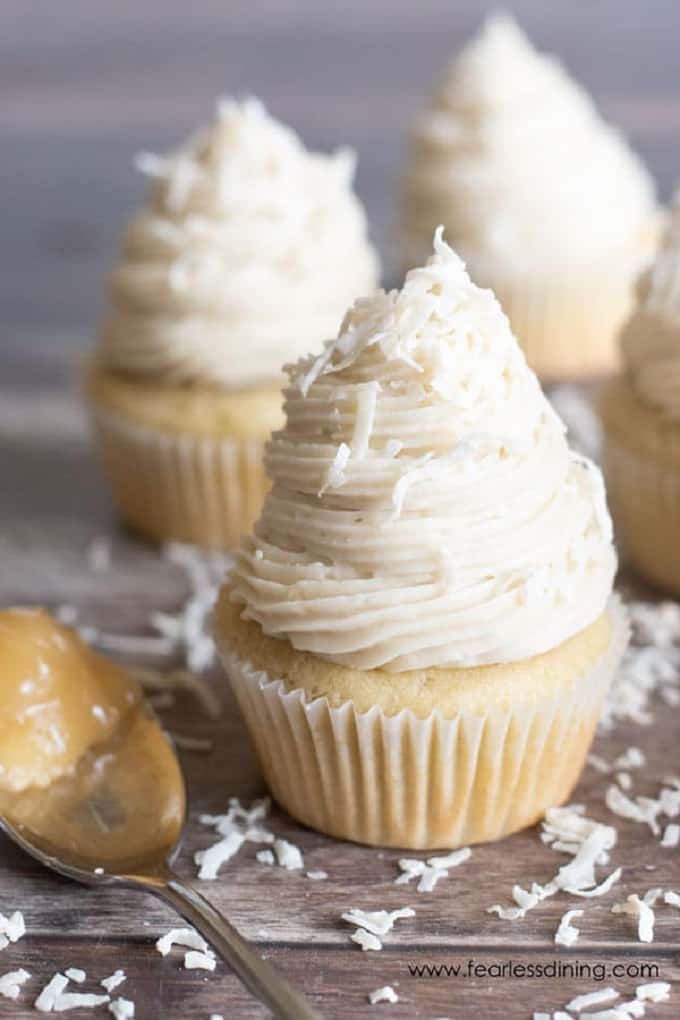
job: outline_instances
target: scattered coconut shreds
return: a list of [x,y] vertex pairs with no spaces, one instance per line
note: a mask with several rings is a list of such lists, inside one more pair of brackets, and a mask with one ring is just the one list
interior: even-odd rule
[[618,671],[606,702],[600,724],[604,730],[611,730],[617,722],[627,720],[643,725],[651,725],[654,717],[649,707],[652,696],[658,693],[668,705],[677,705],[680,699],[680,604],[672,602],[653,603],[634,601],[627,604],[632,626],[632,642]]
[[216,967],[216,961],[215,956],[206,952],[200,952],[195,950],[191,950],[184,955],[184,966],[186,970],[200,969],[210,971],[214,971]]
[[353,925],[363,928],[379,936],[383,936],[392,930],[397,920],[415,916],[415,912],[410,906],[390,911],[383,910],[377,911],[363,911],[354,907],[342,915],[342,919]]
[[571,923],[573,918],[583,916],[584,911],[580,909],[573,909],[566,912],[562,917],[554,937],[555,944],[570,947],[577,941],[581,931]]
[[36,1010],[43,1012],[64,1012],[76,1009],[93,1008],[110,1002],[108,995],[98,995],[90,993],[74,993],[66,991],[69,981],[68,977],[60,973],[56,973],[40,993],[34,1004]]
[[395,880],[395,884],[406,884],[413,878],[418,877],[417,891],[420,893],[432,891],[439,880],[448,876],[449,870],[461,864],[471,856],[471,849],[467,847],[448,854],[429,858],[425,861],[406,858],[399,859],[398,865],[402,872]]
[[203,553],[193,547],[172,542],[164,548],[163,553],[166,559],[183,570],[189,584],[191,594],[180,613],[173,616],[169,614],[154,614],[151,622],[160,632],[173,637],[182,653],[187,667],[192,673],[201,673],[213,664],[215,657],[215,647],[210,631],[209,620],[219,587],[234,562],[230,557]]
[[213,880],[217,878],[220,868],[238,852],[246,841],[269,845],[275,844],[274,834],[264,827],[262,823],[267,816],[270,804],[268,799],[255,801],[249,808],[242,806],[237,798],[231,798],[227,813],[220,815],[202,815],[199,819],[200,824],[213,828],[218,835],[222,837],[219,841],[206,849],[198,851],[194,856],[195,863],[199,866],[199,878],[205,880]]
[[680,826],[676,823],[670,823],[665,828],[661,842],[661,847],[666,848],[675,848],[680,846]]
[[14,911],[8,918],[0,912],[0,951],[6,948],[8,944],[17,942],[26,934],[26,929],[23,914],[19,911]]
[[170,952],[173,946],[179,946],[200,952],[206,952],[209,948],[207,943],[195,929],[187,927],[172,929],[164,935],[159,938],[156,943],[156,949],[163,956],[167,956]]
[[612,1001],[620,997],[620,993],[612,987],[608,987],[603,989],[581,994],[572,999],[565,1007],[566,1011],[571,1011],[579,1013],[588,1007]]
[[659,835],[661,830],[658,819],[659,815],[665,815],[670,818],[677,817],[680,812],[680,790],[674,787],[662,787],[656,798],[638,796],[634,800],[627,796],[622,790],[615,786],[609,786],[606,792],[605,799],[607,806],[612,812],[630,820],[648,825],[654,835]]
[[34,1004],[36,1010],[43,1012],[51,1012],[57,999],[64,991],[68,984],[68,978],[58,972],[50,980],[46,986],[44,986]]
[[276,863],[276,859],[272,850],[266,848],[256,852],[256,860],[260,863],[267,865],[273,865]]
[[595,866],[607,863],[609,859],[609,850],[616,844],[617,834],[613,827],[601,824],[585,817],[582,805],[571,805],[566,807],[550,809],[546,814],[544,823],[543,842],[549,842],[552,848],[573,855],[573,860],[561,867],[556,875],[545,885],[534,882],[529,891],[516,884],[512,889],[512,898],[517,906],[507,908],[497,904],[487,908],[487,912],[497,914],[501,919],[513,921],[522,918],[544,899],[561,891],[586,898],[604,895],[621,878],[621,868],[617,869],[598,885],[595,875]]
[[350,937],[351,940],[361,946],[363,951],[378,951],[382,950],[382,944],[379,938],[373,934],[362,928],[358,928]]
[[616,779],[619,785],[623,790],[628,791],[632,790],[632,779],[629,773],[623,772],[618,772],[616,775]]
[[79,968],[70,968],[64,971],[66,977],[70,980],[80,984],[84,983],[87,977],[87,975],[85,971]]
[[104,987],[109,994],[127,980],[124,970],[118,969],[110,976],[101,980],[100,983],[102,987]]
[[671,891],[666,891],[663,898],[666,904],[680,908],[680,896],[677,892]]
[[306,877],[313,881],[323,881],[328,879],[328,872],[321,870],[312,870],[306,872]]
[[108,1004],[108,1012],[112,1013],[116,1020],[132,1020],[135,1015],[135,1003],[124,998],[118,998]]
[[11,1000],[15,1000],[19,997],[22,985],[31,978],[30,973],[23,969],[18,969],[20,970],[8,972],[0,976],[0,996]]
[[653,940],[653,934],[655,915],[652,907],[636,894],[632,894],[627,897],[626,902],[614,904],[611,909],[612,913],[622,913],[636,918],[638,922],[638,940],[650,944]]
[[637,986],[636,991],[636,999],[643,1001],[650,1001],[656,1003],[665,1001],[669,998],[671,987],[669,983],[665,982],[655,982]]
[[273,846],[278,865],[287,870],[295,870],[304,868],[304,862],[302,854],[298,847],[283,839],[276,838],[274,842]]
[[397,1003],[399,1000],[399,996],[391,986],[387,985],[377,989],[368,995],[368,1000],[371,1005],[376,1005],[380,1003]]
[[211,739],[194,737],[179,734],[170,730],[170,735],[177,748],[181,750],[209,753],[213,750],[213,742]]

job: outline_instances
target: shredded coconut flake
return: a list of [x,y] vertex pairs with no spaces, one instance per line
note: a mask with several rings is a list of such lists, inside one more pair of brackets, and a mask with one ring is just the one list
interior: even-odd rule
[[638,919],[638,940],[650,944],[653,940],[653,932],[655,920],[655,915],[650,905],[636,894],[632,894],[627,897],[626,902],[614,904],[611,909],[613,913],[623,913]]
[[273,846],[278,865],[288,870],[293,870],[302,869],[304,865],[303,857],[301,852],[297,846],[283,839],[275,839]]
[[665,1001],[669,998],[671,986],[666,982],[655,982],[637,986],[636,991],[636,998],[643,1001],[650,1001],[656,1003]]
[[25,935],[26,931],[25,923],[23,915],[20,911],[14,911],[8,918],[0,912],[0,950],[4,948],[10,943],[16,943]]
[[216,967],[216,961],[215,956],[211,953],[192,950],[185,954],[184,959],[184,968],[188,970],[199,969],[210,971],[214,971]]
[[368,1000],[371,1005],[374,1005],[385,1002],[393,1004],[399,1002],[399,997],[393,988],[388,985],[377,989],[368,995]]
[[566,912],[562,917],[555,935],[554,940],[556,944],[568,947],[572,946],[577,940],[581,931],[571,924],[572,918],[583,916],[584,910],[573,909]]
[[375,935],[369,932],[363,928],[359,927],[350,937],[351,940],[361,946],[362,951],[378,951],[382,950],[382,944],[379,938]]
[[676,823],[670,823],[665,828],[662,840],[660,845],[664,848],[677,848],[680,844],[680,826]]
[[80,984],[86,980],[87,975],[85,971],[79,968],[69,968],[64,972],[66,977],[70,980]]
[[328,877],[328,872],[321,870],[312,870],[306,872],[306,877],[313,881],[325,881]]
[[172,929],[158,939],[156,943],[156,949],[163,956],[167,956],[170,952],[173,946],[179,946],[200,952],[206,952],[209,948],[207,943],[195,929],[187,927]]
[[397,920],[415,916],[415,912],[410,906],[390,911],[383,910],[369,912],[354,908],[342,914],[342,919],[352,925],[362,928],[375,935],[381,937],[391,931]]
[[118,969],[110,976],[101,980],[100,983],[108,993],[110,993],[126,981],[126,974],[122,969]]
[[19,997],[22,985],[26,983],[31,977],[30,973],[23,969],[8,972],[0,976],[0,996],[11,1000],[15,1000]]
[[619,998],[619,992],[611,986],[603,989],[581,994],[572,999],[565,1007],[567,1011],[571,1011],[579,1013],[588,1007],[612,1001]]
[[130,1000],[123,998],[119,998],[109,1003],[108,1010],[112,1013],[116,1020],[132,1020],[135,1015],[135,1004]]

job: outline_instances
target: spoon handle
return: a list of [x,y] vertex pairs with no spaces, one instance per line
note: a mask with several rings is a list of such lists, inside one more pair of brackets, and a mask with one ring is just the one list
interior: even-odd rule
[[266,1005],[279,1020],[322,1020],[321,1016],[301,994],[297,991],[267,962],[261,958],[231,924],[201,895],[173,874],[160,881],[138,879],[145,887],[170,905],[199,931],[257,999]]

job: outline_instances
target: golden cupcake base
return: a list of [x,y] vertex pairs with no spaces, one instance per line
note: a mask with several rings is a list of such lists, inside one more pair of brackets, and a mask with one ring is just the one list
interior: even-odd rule
[[263,464],[264,443],[273,429],[281,425],[281,393],[276,389],[230,394],[198,388],[160,387],[138,382],[95,368],[88,372],[86,384],[100,458],[121,517],[132,529],[157,542],[180,541],[215,550],[228,550],[237,545],[240,537],[252,527],[269,487]]
[[617,535],[626,559],[650,580],[680,594],[680,421],[671,420],[639,399],[626,379],[618,379],[607,388],[600,403],[604,429],[604,467],[608,493]]
[[[297,820],[328,835],[367,844],[415,849],[449,848],[494,840],[534,823],[551,807],[568,799],[581,771],[600,714],[602,703],[627,641],[628,628],[624,612],[616,600],[594,625],[550,652],[521,663],[466,669],[444,669],[395,674],[349,670],[292,649],[286,642],[264,637],[258,625],[240,619],[241,607],[232,605],[225,589],[216,609],[215,625],[218,648],[274,798]],[[356,700],[346,700],[350,688],[355,690]],[[368,707],[371,688],[377,701]]]

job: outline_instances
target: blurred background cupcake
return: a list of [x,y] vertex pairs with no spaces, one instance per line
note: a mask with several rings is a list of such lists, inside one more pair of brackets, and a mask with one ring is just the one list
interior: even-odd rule
[[650,256],[658,235],[659,221],[652,178],[618,132],[602,120],[586,92],[569,78],[557,60],[537,52],[510,16],[494,16],[451,63],[414,128],[402,190],[400,222],[401,247],[405,269],[423,260],[434,228],[441,223],[476,281],[494,289],[533,368],[546,380],[597,375],[611,371],[617,364],[616,335],[630,308],[633,281]]
[[654,263],[641,277],[638,284],[636,306],[621,335],[625,372],[605,389],[601,406],[605,437],[604,457],[617,532],[631,561],[652,580],[680,592],[680,192],[676,192],[669,227]]
[[476,287],[439,232],[427,266],[410,271],[401,290],[356,301],[335,344],[297,364],[285,393],[286,426],[272,437],[265,459],[273,484],[252,537],[245,538],[215,613],[216,639],[273,795],[294,817],[326,833],[362,842],[414,848],[449,847],[494,839],[530,824],[568,797],[581,770],[605,696],[626,641],[626,622],[611,589],[617,561],[599,468],[569,449],[563,425],[545,398],[492,292]]
[[219,102],[213,122],[168,156],[140,155],[137,166],[152,179],[147,203],[128,226],[111,283],[110,305],[86,381],[101,455],[122,518],[135,529],[156,540],[180,540],[211,548],[229,548],[255,519],[267,488],[261,460],[263,442],[281,422],[282,365],[335,334],[345,308],[357,293],[370,292],[378,283],[377,256],[368,241],[364,211],[352,190],[355,157],[346,150],[329,156],[307,151],[292,131],[269,116],[257,100]]

